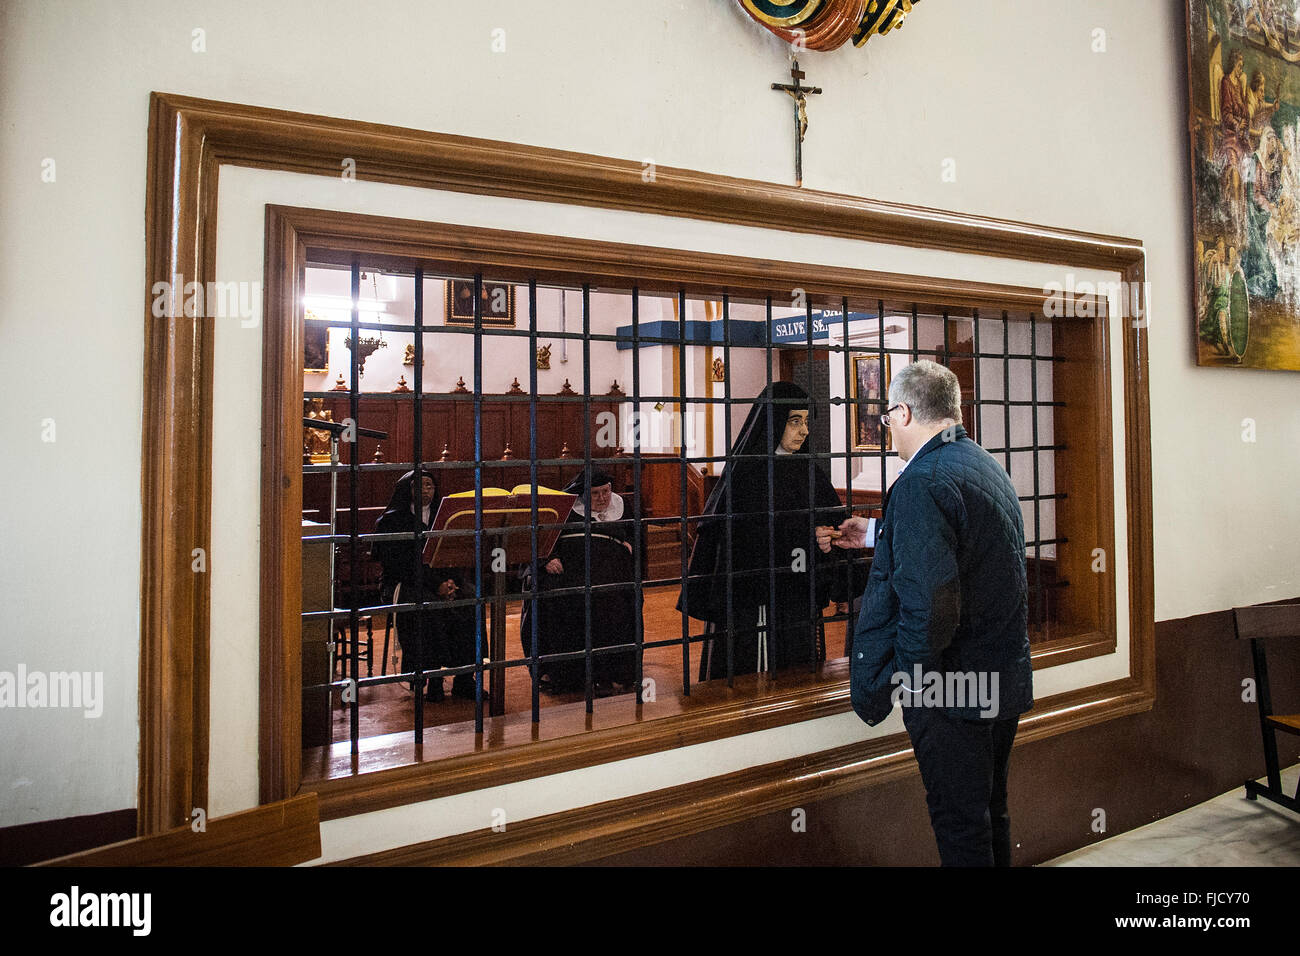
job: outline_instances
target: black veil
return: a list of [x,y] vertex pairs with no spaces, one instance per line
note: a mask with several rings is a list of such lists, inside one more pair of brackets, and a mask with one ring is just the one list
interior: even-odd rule
[[[396,519],[403,523],[405,522],[405,515],[413,513],[414,494],[413,489],[415,472],[413,470],[405,473],[398,479],[391,494],[387,507],[378,520],[391,522]],[[427,477],[433,481],[434,487],[432,502],[435,511],[441,499],[440,487],[436,478],[432,472],[423,470],[421,478]]]
[[[848,514],[820,461],[810,461],[811,433],[799,450],[790,454],[775,454],[791,410],[806,409],[815,417],[816,409],[807,392],[794,382],[771,382],[755,400],[730,450],[726,466],[703,508],[678,609],[697,619],[725,627],[729,589],[734,623],[736,610],[770,604],[774,585],[778,604],[788,604],[795,612],[802,603],[802,617],[807,621],[809,600],[807,584],[802,585],[802,599],[794,596],[799,586],[791,576],[792,552],[801,550],[812,573],[798,580],[814,579],[814,605],[824,607],[830,594],[830,566],[839,555],[823,555],[810,540],[815,524],[838,525]],[[731,548],[727,547],[728,509],[731,516]],[[768,569],[777,569],[774,583]]]

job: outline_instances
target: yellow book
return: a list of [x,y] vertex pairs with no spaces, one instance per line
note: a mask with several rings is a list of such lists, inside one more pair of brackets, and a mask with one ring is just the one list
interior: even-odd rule
[[[508,491],[502,488],[492,487],[482,489],[482,497],[521,496],[527,496],[531,494],[531,485],[520,484]],[[546,495],[565,495],[563,491],[558,491],[538,485],[537,493],[539,497]],[[448,495],[443,497],[456,499],[463,498],[471,498],[475,497],[475,491],[469,490]]]
[[[541,486],[533,496],[531,485],[521,484],[510,490],[492,487],[482,489],[481,512],[484,544],[492,548],[505,547],[510,564],[528,560],[531,552],[531,536],[513,532],[531,528],[534,497],[536,501],[538,529],[538,554],[549,553],[576,500],[577,496]],[[475,537],[468,535],[444,536],[435,534],[426,541],[424,559],[426,564],[439,567],[467,567],[475,564]],[[479,509],[475,501],[475,490],[443,496],[431,530],[435,532],[475,530]]]

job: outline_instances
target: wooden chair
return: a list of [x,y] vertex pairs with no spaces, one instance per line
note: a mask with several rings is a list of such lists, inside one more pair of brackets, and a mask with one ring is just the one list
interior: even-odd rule
[[1288,795],[1282,791],[1276,733],[1280,731],[1300,735],[1300,714],[1278,715],[1273,713],[1266,657],[1262,643],[1266,639],[1300,637],[1300,603],[1274,605],[1259,605],[1234,609],[1234,620],[1237,639],[1250,639],[1255,673],[1256,695],[1264,747],[1268,785],[1262,786],[1254,780],[1246,780],[1245,785],[1247,798],[1253,800],[1261,796],[1293,811],[1300,812],[1300,786],[1295,796]]

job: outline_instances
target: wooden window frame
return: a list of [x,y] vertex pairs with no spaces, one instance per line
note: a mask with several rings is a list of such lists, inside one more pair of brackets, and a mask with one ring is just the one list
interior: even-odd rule
[[[155,833],[188,820],[191,808],[207,803],[209,598],[206,577],[190,571],[191,549],[210,540],[213,323],[200,317],[153,316],[149,289],[176,274],[204,283],[215,276],[216,196],[222,163],[337,177],[341,156],[355,159],[358,178],[420,187],[644,212],[1119,272],[1128,289],[1144,289],[1144,252],[1139,242],[664,168],[651,186],[641,183],[639,164],[614,159],[154,93],[151,98],[146,224],[147,253],[142,484],[143,519],[139,833]],[[436,762],[413,764],[311,786],[321,794],[321,819],[334,818],[847,711],[847,675],[831,664],[820,681],[792,682],[772,697],[723,700],[697,711]],[[652,264],[641,247],[563,240],[565,254],[557,263],[555,239],[536,235],[521,248],[519,234],[388,220],[381,241],[400,259],[462,255],[483,266],[485,253],[526,257],[539,279],[582,276],[635,274],[642,289],[754,290],[753,269],[762,268],[762,289],[797,285],[836,296],[855,288],[928,302],[1033,311],[1043,308],[1043,291],[659,250]],[[1154,623],[1147,334],[1144,322],[1124,322],[1122,346],[1128,553],[1130,676],[1042,700],[1023,721],[1020,743],[1149,709],[1154,701]],[[292,696],[295,659],[284,635],[296,633],[300,530],[293,481],[301,481],[299,436],[285,427],[287,406],[264,403],[264,437],[276,441],[263,460],[289,466],[263,490],[263,602],[260,798],[265,803],[298,793],[298,696]],[[266,335],[296,296],[308,247],[355,248],[355,227],[369,218],[271,207],[268,211]],[[278,344],[267,338],[263,359],[266,394],[293,395],[292,416],[301,417],[301,322],[281,323]],[[839,748],[832,754],[840,787],[859,787],[898,773],[899,736]],[[1111,632],[1042,647],[1035,655],[1036,668],[1114,650]],[[1098,323],[1096,397],[1110,407],[1108,323]],[[1113,485],[1112,472],[1095,468],[1100,491]],[[293,504],[292,536],[283,517]]]

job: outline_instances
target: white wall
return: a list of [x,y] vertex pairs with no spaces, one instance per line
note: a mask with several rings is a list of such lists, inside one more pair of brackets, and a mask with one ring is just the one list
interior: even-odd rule
[[[570,334],[583,332],[581,291],[539,286],[537,293],[537,346],[551,345],[550,369],[537,369],[538,394],[558,393],[567,379],[578,393],[583,387],[584,354],[581,342],[546,334],[566,329]],[[350,381],[351,354],[344,344],[350,334],[350,271],[309,267],[306,271],[304,301],[317,317],[341,323],[329,328],[328,372],[303,374],[305,391],[331,391],[342,374],[345,385]],[[484,339],[482,370],[483,390],[488,393],[507,393],[515,380],[527,391],[530,371],[528,286],[516,288],[516,336],[491,336]],[[451,392],[461,377],[472,390],[474,378],[474,348],[471,334],[425,333],[423,387],[426,392]],[[414,279],[410,276],[367,276],[358,294],[361,305],[380,302],[380,312],[359,308],[360,321],[410,327],[414,324]],[[397,387],[401,375],[414,388],[413,366],[404,364],[405,346],[414,343],[414,332],[391,332],[362,328],[361,337],[380,335],[387,344],[374,350],[363,366],[360,388],[362,392],[389,392]],[[590,343],[592,395],[605,394],[616,380],[630,393],[626,361],[611,342],[597,341]],[[630,298],[605,292],[590,294],[590,330],[597,334],[614,334],[618,326],[630,324]],[[430,327],[445,327],[445,280],[425,277],[423,322]],[[564,314],[561,308],[561,295],[568,297]],[[563,357],[565,340],[568,344],[568,360]]]
[[[764,180],[791,181],[788,101],[768,88],[788,70],[784,49],[727,1],[611,0],[595,18],[587,2],[372,3],[363,11],[346,2],[15,2],[0,5],[0,301],[0,376],[11,399],[0,432],[9,459],[0,482],[0,580],[7,607],[0,668],[102,670],[107,704],[98,720],[58,711],[0,711],[0,826],[129,807],[135,803],[139,621],[139,466],[144,284],[143,216],[148,92],[154,90],[561,148]],[[812,101],[804,154],[806,187],[1134,237],[1147,244],[1150,297],[1157,618],[1172,618],[1300,592],[1300,504],[1292,492],[1300,427],[1293,374],[1195,369],[1192,356],[1182,0],[1001,0],[996,4],[926,0],[899,33],[830,54],[807,54],[800,63],[826,92]],[[635,241],[673,245],[675,230],[652,222]],[[917,251],[898,267],[933,274],[936,259]],[[787,256],[799,259],[810,237],[788,235]],[[492,29],[506,30],[506,52],[491,52]],[[1245,417],[1257,421],[1257,442],[1240,440]],[[44,158],[56,160],[56,182],[40,181]],[[1106,30],[1107,52],[1092,52],[1096,28]],[[206,52],[193,52],[192,30],[205,30]],[[55,419],[57,441],[41,441],[46,418]],[[956,161],[956,182],[940,177],[946,158]]]

